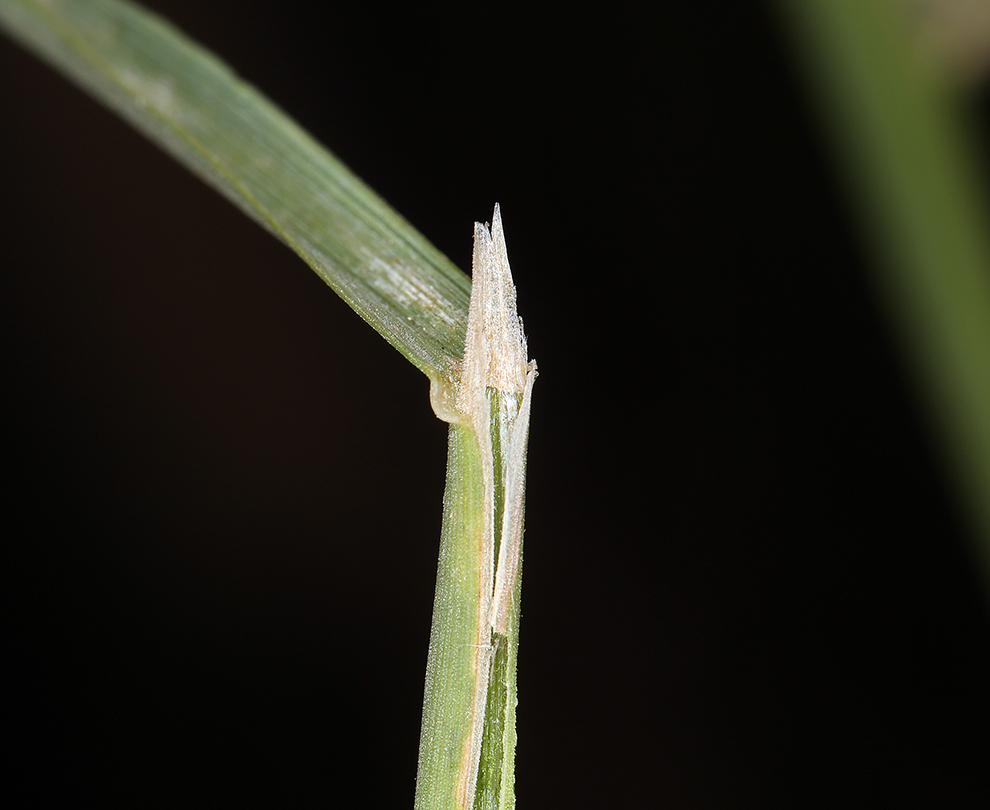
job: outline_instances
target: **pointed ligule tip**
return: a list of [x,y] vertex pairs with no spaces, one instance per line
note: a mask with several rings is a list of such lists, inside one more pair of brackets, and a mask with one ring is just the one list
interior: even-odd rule
[[[496,204],[493,215],[491,231],[492,248],[494,253],[495,265],[504,270],[502,285],[512,288],[512,278],[508,260],[504,233],[498,204]],[[512,306],[513,312],[515,307],[514,298],[514,287]]]
[[488,229],[484,223],[475,223],[473,251],[472,256],[472,277],[471,300],[473,301],[477,294],[477,290],[483,289],[484,283],[484,269],[488,262],[488,257],[491,251],[491,241]]
[[462,372],[460,406],[465,414],[483,412],[484,389],[494,389],[507,393],[521,393],[526,385],[527,364],[526,343],[516,308],[516,295],[508,261],[500,210],[497,204],[493,213],[491,229],[480,223],[476,223],[467,336]]
[[475,240],[475,251],[477,251],[479,244],[487,244],[491,242],[491,238],[488,226],[484,223],[479,222],[475,222],[474,234]]
[[505,243],[503,226],[500,214],[500,206],[496,203],[494,208],[491,227],[491,237],[496,250],[501,250],[504,254],[505,248]]
[[505,392],[520,393],[525,385],[526,365],[526,346],[516,308],[516,294],[508,259],[499,205],[495,204],[493,214],[491,232],[491,252],[484,301],[486,308],[484,315],[489,341],[489,386]]

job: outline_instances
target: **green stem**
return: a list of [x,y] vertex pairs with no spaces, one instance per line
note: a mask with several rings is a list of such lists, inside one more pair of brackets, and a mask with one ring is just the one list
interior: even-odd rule
[[439,571],[427,674],[415,810],[510,810],[514,805],[515,710],[522,548],[525,458],[532,387],[536,376],[535,362],[526,362],[526,344],[515,309],[515,292],[509,271],[498,206],[491,231],[476,225],[473,284],[466,345],[452,418]]

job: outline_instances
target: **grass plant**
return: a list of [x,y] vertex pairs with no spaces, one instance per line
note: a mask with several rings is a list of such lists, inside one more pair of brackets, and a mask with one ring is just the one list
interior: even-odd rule
[[475,226],[474,283],[347,168],[225,64],[158,16],[122,0],[0,0],[0,28],[112,109],[291,247],[366,321],[429,378],[433,411],[450,424],[448,472],[415,804],[418,809],[479,808],[498,810],[514,807],[515,694],[525,453],[534,364],[528,363],[497,205],[491,227]]

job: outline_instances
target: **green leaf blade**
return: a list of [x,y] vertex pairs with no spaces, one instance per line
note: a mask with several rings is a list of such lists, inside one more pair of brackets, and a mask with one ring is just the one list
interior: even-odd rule
[[470,280],[384,201],[270,101],[219,60],[162,19],[122,0],[54,0],[45,3],[28,0],[0,0],[0,27],[118,113],[292,248],[368,323],[431,379],[449,384],[455,377],[456,360],[463,354]]

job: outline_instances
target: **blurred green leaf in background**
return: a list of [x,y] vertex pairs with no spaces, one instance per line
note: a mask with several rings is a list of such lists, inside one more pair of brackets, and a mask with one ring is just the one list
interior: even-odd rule
[[974,129],[963,84],[986,66],[990,8],[983,2],[893,2],[889,0],[785,0],[779,4],[793,32],[795,47],[820,106],[820,119],[831,139],[878,267],[877,284],[914,371],[944,452],[947,468],[969,516],[990,597],[990,208],[987,203],[990,178],[980,136]]

